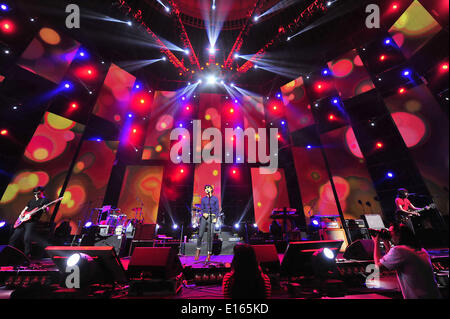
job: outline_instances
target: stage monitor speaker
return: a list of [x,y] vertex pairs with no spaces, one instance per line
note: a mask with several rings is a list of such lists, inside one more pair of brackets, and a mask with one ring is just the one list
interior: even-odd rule
[[333,252],[336,257],[344,241],[341,240],[323,240],[321,241],[305,241],[289,243],[283,258],[281,265],[281,274],[288,276],[309,276],[314,274],[312,267],[311,258],[313,253],[322,248],[328,248],[333,251]]
[[135,236],[134,234],[133,240],[153,240],[155,236],[156,226],[156,224],[137,224],[136,227]]
[[116,255],[120,257],[124,255],[125,251],[126,241],[126,237],[123,235],[112,235],[110,236],[102,239],[96,242],[95,242],[94,246],[110,246],[114,248]]
[[22,265],[26,263],[30,264],[30,260],[25,256],[23,252],[19,250],[14,247],[7,245],[0,245],[0,266],[18,266]]
[[373,260],[374,248],[374,244],[372,240],[370,239],[365,239],[361,240],[357,240],[347,247],[346,251],[344,252],[343,257],[346,259],[357,260],[362,261]]
[[109,246],[102,247],[88,246],[48,246],[45,250],[51,258],[62,274],[66,274],[67,263],[67,259],[71,256],[77,253],[88,255],[92,258],[95,268],[95,273],[91,274],[93,281],[92,283],[102,284],[117,283],[124,283],[128,281],[124,268],[113,247]]
[[169,247],[136,247],[132,254],[128,268],[128,274],[130,279],[139,278],[164,279],[170,279],[176,277],[182,270],[182,266],[179,258],[177,255],[175,250]]
[[272,274],[276,273],[280,273],[280,263],[275,245],[252,245],[256,255],[257,260],[260,264],[261,267],[266,274],[272,273]]

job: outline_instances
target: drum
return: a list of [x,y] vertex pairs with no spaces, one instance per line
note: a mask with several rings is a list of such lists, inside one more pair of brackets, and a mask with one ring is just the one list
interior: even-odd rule
[[107,218],[106,221],[106,225],[110,226],[110,228],[115,229],[115,228],[118,224],[118,216],[114,214],[110,214]]

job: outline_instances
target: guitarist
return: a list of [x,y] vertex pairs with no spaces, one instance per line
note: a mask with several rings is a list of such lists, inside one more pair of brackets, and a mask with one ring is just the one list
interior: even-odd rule
[[400,188],[396,197],[395,202],[397,208],[396,215],[396,219],[398,223],[402,223],[406,225],[414,233],[415,233],[413,224],[411,218],[413,216],[421,216],[417,211],[421,210],[420,208],[416,208],[410,201],[408,198],[409,194],[405,188]]
[[[33,237],[33,233],[37,223],[41,217],[44,212],[48,214],[49,209],[48,207],[39,211],[31,217],[31,219],[25,222],[15,229],[9,241],[9,245],[16,247],[17,243],[22,240],[23,240],[25,251],[24,250],[25,255],[29,258],[31,257],[31,246]],[[22,214],[35,208],[41,207],[51,202],[44,196],[44,187],[39,186],[33,189],[34,198],[29,201],[26,206],[21,213]]]
[[201,211],[202,215],[200,219],[199,234],[198,233],[197,246],[195,260],[199,260],[200,253],[203,236],[207,231],[207,255],[206,262],[209,262],[210,258],[212,254],[212,248],[213,234],[214,226],[217,221],[217,217],[219,213],[219,201],[216,196],[212,195],[213,191],[213,187],[210,185],[205,185],[204,189],[206,194],[206,196],[202,198],[201,203]]

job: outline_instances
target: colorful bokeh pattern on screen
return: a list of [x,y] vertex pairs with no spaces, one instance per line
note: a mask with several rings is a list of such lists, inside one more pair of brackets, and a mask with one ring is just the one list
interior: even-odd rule
[[328,63],[328,66],[332,72],[335,79],[335,86],[339,94],[342,99],[348,99],[376,88],[370,78],[369,74],[365,68],[361,59],[356,50],[355,49]]
[[194,184],[192,206],[201,204],[201,198],[205,196],[204,185],[208,184],[214,187],[214,195],[218,197],[219,201],[219,207],[222,207],[221,194],[221,164],[217,163],[213,163],[207,164],[208,163],[203,163],[195,166],[194,177]]
[[398,129],[406,145],[410,148],[410,152],[415,161],[420,172],[439,209],[442,214],[448,214],[448,196],[449,174],[449,130],[448,115],[444,113],[440,105],[438,104],[430,90],[424,85],[420,85],[400,95],[396,95],[386,98],[385,102]]
[[28,201],[33,197],[32,191],[34,187],[43,186],[46,188],[46,194],[49,199],[56,199],[63,184],[74,156],[84,130],[84,126],[75,122],[59,116],[55,114],[47,112],[43,117],[42,122],[37,128],[25,151],[24,155],[16,174],[7,188],[0,201],[0,210],[4,219],[11,221],[15,220]]
[[135,77],[121,68],[114,64],[111,64],[102,87],[99,93],[96,103],[94,107],[93,114],[122,126],[125,121],[126,114],[129,109],[132,96],[132,89],[135,82]]
[[[364,159],[357,156],[351,151],[352,147],[351,145],[357,143],[357,141],[349,141],[348,136],[348,131],[352,129],[347,126],[329,132],[321,135],[322,141],[336,188],[340,204],[346,219],[359,219],[362,214],[366,213],[381,214],[382,211],[378,201],[376,200],[377,194],[370,176]],[[324,185],[324,195],[328,197],[333,196],[330,182]],[[363,206],[358,202],[362,202]],[[367,201],[370,204],[366,205]]]
[[415,0],[392,27],[389,32],[406,57],[409,58],[415,54],[420,49],[432,38],[439,32],[442,28],[436,20],[432,16],[422,5],[419,1]]
[[143,202],[143,211],[144,223],[156,223],[157,219],[157,215],[160,199],[164,167],[160,166],[127,166],[126,172],[123,181],[118,206],[121,210],[122,214],[126,214],[130,218],[134,218],[135,214],[133,208],[141,207],[140,202]]
[[56,83],[60,83],[69,68],[70,65],[75,57],[80,45],[77,41],[62,35],[53,29],[45,27],[40,29],[37,36],[32,41],[23,53],[18,62],[19,66],[46,79]]
[[302,77],[299,78],[281,87],[281,90],[285,107],[286,117],[288,124],[290,132],[294,132],[303,128],[310,126],[314,124],[314,120],[313,115],[311,111],[311,107],[310,102],[306,93],[304,82]]
[[112,168],[116,157],[116,153],[118,145],[118,141],[92,141],[88,140],[83,142],[68,185],[65,191],[63,200],[58,211],[55,221],[58,224],[64,221],[70,221],[72,229],[72,233],[78,233],[81,229],[77,230],[78,222],[81,222],[81,226],[90,220],[91,213],[93,208],[102,207],[105,192],[109,181]]
[[269,232],[272,221],[270,217],[273,209],[276,208],[287,208],[291,207],[290,205],[284,169],[279,169],[273,174],[261,174],[260,168],[252,167],[251,171],[253,192],[253,196],[255,219],[259,229],[264,232]]
[[158,159],[169,160],[171,140],[170,139],[170,131],[174,128],[176,117],[180,104],[177,100],[177,92],[173,91],[156,91],[155,94],[152,108],[152,112],[150,122],[148,126],[142,157],[143,160],[156,160]]

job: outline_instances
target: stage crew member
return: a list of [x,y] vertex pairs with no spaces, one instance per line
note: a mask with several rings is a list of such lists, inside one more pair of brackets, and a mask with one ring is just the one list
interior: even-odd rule
[[[43,213],[48,214],[49,208],[47,207],[44,209],[42,209],[32,216],[30,220],[24,222],[18,227],[14,231],[9,241],[9,245],[16,247],[19,242],[23,240],[24,247],[24,251],[25,255],[29,258],[31,257],[31,246],[33,238],[36,225]],[[22,210],[21,215],[36,208],[44,206],[50,202],[44,195],[44,187],[39,186],[33,189],[34,198],[29,201],[24,209]]]
[[198,260],[200,255],[201,249],[202,239],[206,231],[207,237],[207,255],[206,262],[210,262],[209,261],[212,254],[213,238],[213,233],[215,225],[217,218],[219,214],[219,201],[217,197],[212,195],[213,191],[213,187],[210,185],[205,185],[204,189],[206,194],[206,196],[202,198],[201,203],[201,213],[202,215],[200,219],[199,232],[197,242],[197,247],[196,251],[195,260]]

